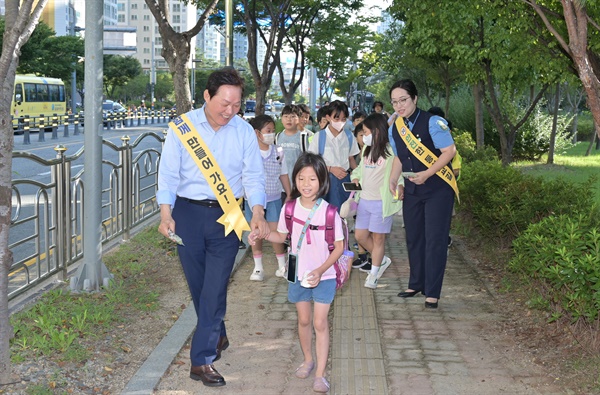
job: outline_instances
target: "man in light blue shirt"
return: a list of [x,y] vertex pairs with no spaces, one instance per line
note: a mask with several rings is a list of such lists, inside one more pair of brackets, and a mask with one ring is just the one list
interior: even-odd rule
[[[221,352],[229,346],[224,323],[227,289],[239,242],[235,231],[225,236],[225,227],[216,221],[223,215],[223,210],[206,178],[176,133],[170,128],[162,152],[158,178],[157,202],[160,206],[161,220],[158,231],[167,237],[175,233],[181,238],[182,244],[178,245],[178,252],[197,314],[198,320],[191,347],[191,379],[202,381],[205,386],[222,386],[226,384],[224,379],[215,369],[213,363],[221,357]],[[237,115],[243,96],[243,80],[232,67],[214,71],[209,77],[204,95],[205,105],[186,114],[218,164],[235,198],[240,198],[246,193],[252,212],[251,229],[256,230],[265,237],[269,234],[269,228],[263,214],[266,202],[264,168],[255,134],[251,126]]]

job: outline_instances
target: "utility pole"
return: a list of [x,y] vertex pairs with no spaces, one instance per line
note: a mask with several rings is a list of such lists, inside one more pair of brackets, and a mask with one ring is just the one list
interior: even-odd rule
[[85,151],[84,160],[84,181],[85,191],[83,199],[84,209],[83,247],[84,253],[83,262],[79,268],[77,273],[72,279],[70,285],[72,290],[99,291],[101,286],[108,286],[111,276],[102,260],[102,123],[103,53],[103,1],[87,1],[85,5],[86,14],[85,19],[86,24],[85,51],[85,122],[84,147]]
[[233,61],[233,4],[233,0],[225,0],[225,15],[226,33],[225,37],[226,59],[226,66],[231,66],[232,68],[234,64]]

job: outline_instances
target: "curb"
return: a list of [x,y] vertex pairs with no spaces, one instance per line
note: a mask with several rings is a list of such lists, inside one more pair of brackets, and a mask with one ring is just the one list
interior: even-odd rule
[[[196,325],[197,319],[193,304],[188,301],[188,305],[168,332],[129,381],[121,393],[121,395],[145,395],[153,393],[154,390],[179,352],[190,337]],[[233,268],[232,273],[236,271],[248,252],[252,249],[248,247],[239,250],[236,256]],[[242,240],[247,246],[247,233],[243,234]]]

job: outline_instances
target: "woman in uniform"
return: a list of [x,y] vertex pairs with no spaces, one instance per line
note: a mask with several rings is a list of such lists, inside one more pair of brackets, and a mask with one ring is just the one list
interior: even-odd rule
[[[403,210],[410,269],[408,288],[397,296],[407,298],[422,293],[426,296],[425,308],[437,308],[440,296],[447,258],[447,249],[454,195],[458,193],[455,180],[449,165],[456,151],[447,123],[443,118],[431,114],[418,108],[418,94],[415,84],[410,80],[400,80],[394,84],[390,90],[391,102],[395,112],[390,118],[389,139],[395,154],[401,161],[392,170],[390,182],[390,191],[403,199]],[[402,188],[397,188],[400,175],[405,177],[405,184],[402,197]]]

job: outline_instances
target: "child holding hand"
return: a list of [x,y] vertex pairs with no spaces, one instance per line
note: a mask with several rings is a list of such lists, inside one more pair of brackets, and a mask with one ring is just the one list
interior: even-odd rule
[[[292,173],[293,184],[291,196],[294,200],[286,203],[294,205],[288,267],[288,300],[296,305],[298,317],[298,331],[300,344],[304,357],[303,363],[296,369],[295,375],[299,378],[307,378],[314,368],[313,392],[326,393],[329,389],[329,383],[325,377],[325,368],[327,364],[330,340],[329,335],[328,313],[336,291],[336,273],[333,265],[344,251],[342,223],[340,216],[335,213],[335,237],[334,250],[330,253],[325,237],[326,210],[329,203],[322,199],[329,187],[329,177],[327,167],[321,156],[313,153],[304,153],[298,159]],[[271,232],[266,239],[276,243],[283,243],[289,235],[286,221],[286,210],[282,210],[276,232]],[[316,335],[316,370],[312,355],[312,331],[313,327]],[[249,237],[249,242],[252,246],[257,240],[257,232],[252,232]]]

